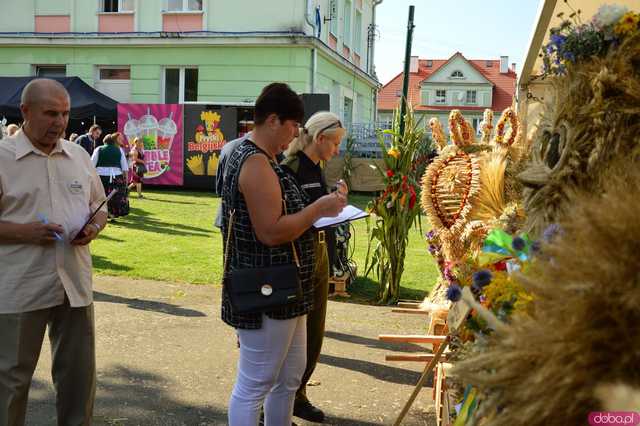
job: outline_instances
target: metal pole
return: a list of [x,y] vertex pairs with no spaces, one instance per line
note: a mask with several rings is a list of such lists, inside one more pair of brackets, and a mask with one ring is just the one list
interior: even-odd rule
[[408,94],[410,71],[411,51],[413,30],[415,26],[413,23],[415,6],[411,5],[409,9],[405,55],[403,85],[400,118],[400,135],[404,135],[405,119],[405,115],[407,110]]

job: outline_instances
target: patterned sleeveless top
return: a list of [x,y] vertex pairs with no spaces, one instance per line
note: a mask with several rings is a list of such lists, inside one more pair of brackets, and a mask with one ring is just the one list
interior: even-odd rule
[[[231,284],[227,274],[237,269],[263,267],[292,263],[294,262],[291,244],[287,243],[276,247],[269,247],[259,241],[254,231],[243,194],[238,189],[238,182],[240,171],[246,159],[253,155],[267,155],[251,141],[247,140],[231,153],[226,167],[222,195],[222,209],[223,213],[222,230],[223,239],[225,246],[229,220],[230,209],[235,208],[233,228],[231,232],[231,244],[228,261],[228,270],[223,278],[225,285],[222,292],[222,320],[233,327],[243,329],[259,329],[262,325],[262,313],[240,314],[234,311],[225,287]],[[313,309],[313,290],[312,275],[315,261],[313,233],[308,230],[294,242],[300,262],[300,278],[302,289],[302,297],[295,303],[273,311],[266,312],[267,316],[274,319],[289,319],[306,314]],[[270,163],[280,182],[288,214],[293,214],[303,209],[307,204],[306,197],[293,177],[282,169],[278,164],[270,160]],[[227,248],[223,247],[225,256]]]

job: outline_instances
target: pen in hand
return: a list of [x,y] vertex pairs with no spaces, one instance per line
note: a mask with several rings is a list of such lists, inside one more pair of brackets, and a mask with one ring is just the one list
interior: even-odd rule
[[[38,220],[40,220],[44,225],[48,225],[50,223],[49,222],[46,216],[40,213],[37,214]],[[56,232],[53,232],[53,235],[56,240],[61,241],[63,240],[62,236]]]

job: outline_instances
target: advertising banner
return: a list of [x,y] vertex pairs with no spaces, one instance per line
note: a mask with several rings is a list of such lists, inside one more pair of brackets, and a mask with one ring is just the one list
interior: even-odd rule
[[184,185],[188,187],[213,190],[220,152],[225,143],[236,138],[238,132],[237,116],[238,118],[237,108],[232,107],[209,105],[184,105]]
[[141,139],[144,145],[144,159],[147,170],[144,177],[144,184],[182,186],[184,169],[183,150],[183,106],[178,104],[118,104],[117,110],[118,114],[118,130],[124,134],[132,148],[135,137]]

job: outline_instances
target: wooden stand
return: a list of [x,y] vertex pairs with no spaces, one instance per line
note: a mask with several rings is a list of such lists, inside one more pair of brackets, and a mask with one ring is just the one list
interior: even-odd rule
[[397,308],[393,308],[392,312],[425,315],[430,315],[430,318],[427,335],[379,335],[379,340],[387,342],[417,343],[431,346],[432,352],[423,354],[387,355],[384,360],[391,361],[406,361],[425,362],[426,364],[422,374],[412,394],[399,415],[394,425],[400,425],[427,379],[433,373],[433,397],[435,405],[437,426],[449,425],[449,399],[445,377],[445,363],[447,359],[446,351],[449,341],[447,323],[446,319],[448,311],[443,309],[434,310],[424,309],[419,302],[400,302]]
[[339,277],[331,277],[329,281],[330,290],[333,284],[333,292],[330,292],[329,296],[350,297],[347,291],[347,284],[351,281],[349,276]]

